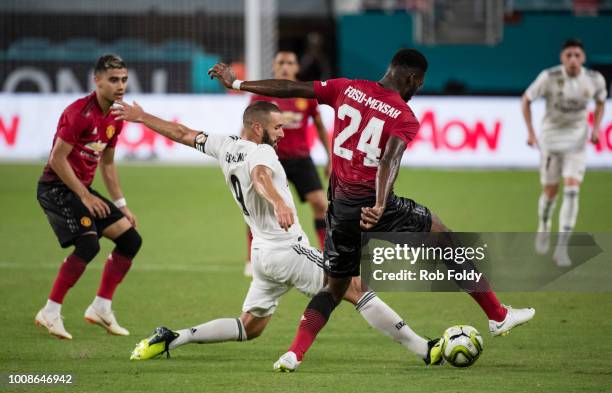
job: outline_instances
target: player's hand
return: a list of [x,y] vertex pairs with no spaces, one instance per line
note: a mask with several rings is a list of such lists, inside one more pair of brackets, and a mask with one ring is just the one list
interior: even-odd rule
[[593,130],[591,134],[591,138],[590,139],[592,144],[597,145],[599,142],[599,131]]
[[330,177],[332,172],[332,163],[331,159],[329,159],[327,164],[324,170],[324,174],[326,177]]
[[218,63],[207,71],[211,79],[216,78],[227,88],[230,89],[232,88],[232,83],[236,80],[236,76],[231,67],[223,63]]
[[104,218],[110,214],[110,208],[103,200],[92,194],[88,192],[88,194],[82,197],[81,200],[92,216],[96,218]]
[[119,209],[124,215],[135,229],[137,226],[137,221],[136,216],[126,207],[128,206],[124,206],[120,208]]
[[142,107],[133,100],[133,105],[129,105],[129,104],[121,100],[118,101],[115,101],[111,109],[111,114],[114,115],[116,120],[123,120],[131,122],[142,122],[144,111]]
[[364,230],[368,230],[375,226],[381,218],[384,211],[384,206],[375,206],[373,207],[366,207],[362,208],[360,226]]
[[274,207],[274,212],[278,222],[281,227],[286,231],[294,224],[294,213],[292,209],[284,203],[281,203]]
[[535,147],[536,148],[538,147],[538,143],[535,133],[529,133],[527,140],[527,144],[531,147]]

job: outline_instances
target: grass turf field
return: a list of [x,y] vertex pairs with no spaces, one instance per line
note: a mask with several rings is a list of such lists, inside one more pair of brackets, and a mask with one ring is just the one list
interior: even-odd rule
[[[182,329],[214,318],[238,315],[249,281],[241,275],[245,256],[244,224],[218,169],[210,167],[119,166],[123,187],[133,212],[137,215],[144,244],[132,270],[115,295],[114,308],[120,322],[132,332],[130,337],[107,336],[101,328],[86,324],[81,316],[97,290],[103,261],[113,244],[103,239],[102,251],[67,297],[63,309],[66,327],[75,336],[73,341],[59,341],[33,326],[33,317],[45,300],[59,265],[68,252],[60,248],[35,198],[35,185],[43,165],[0,165],[0,284],[1,312],[0,371],[5,382],[7,373],[73,373],[75,386],[14,388],[4,384],[0,390],[99,392],[324,391],[345,392],[380,391],[451,392],[610,391],[612,387],[612,293],[500,293],[500,298],[507,304],[537,308],[535,320],[504,338],[492,339],[488,334],[486,317],[468,296],[458,293],[384,293],[380,295],[420,334],[435,336],[452,324],[469,323],[482,332],[486,349],[477,364],[470,369],[428,368],[399,345],[373,331],[349,304],[340,305],[296,374],[273,374],[272,363],[285,351],[292,338],[307,299],[295,291],[285,297],[264,335],[252,342],[186,346],[172,352],[172,358],[141,362],[127,361],[133,346],[159,324]],[[402,169],[395,191],[429,206],[452,229],[464,231],[533,231],[539,183],[535,172],[428,171]],[[582,189],[577,231],[612,232],[612,210],[608,207],[612,193],[612,173],[590,171]],[[314,243],[310,212],[306,206],[299,206],[301,222]],[[106,194],[100,182],[94,187]]]

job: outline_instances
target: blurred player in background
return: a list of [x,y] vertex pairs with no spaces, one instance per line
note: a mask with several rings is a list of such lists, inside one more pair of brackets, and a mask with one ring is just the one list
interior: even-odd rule
[[[257,101],[248,106],[243,115],[243,138],[207,134],[192,130],[182,125],[162,120],[145,112],[140,106],[120,102],[113,112],[121,120],[139,122],[162,135],[175,141],[194,148],[218,160],[226,181],[247,224],[253,232],[253,278],[239,318],[221,318],[175,332],[160,326],[152,336],[141,341],[133,351],[131,358],[135,360],[146,360],[180,346],[191,343],[208,343],[251,340],[261,335],[276,309],[281,296],[294,287],[309,296],[314,296],[324,285],[323,257],[321,251],[311,246],[299,223],[286,175],[274,149],[284,136],[282,111],[273,103]],[[397,313],[370,291],[362,292],[360,278],[354,277],[343,298],[352,303],[367,322],[381,332],[399,342],[429,364],[439,364],[442,358],[437,340],[427,340],[417,335]]]
[[[295,339],[286,353],[275,363],[274,368],[280,371],[294,371],[344,295],[351,282],[351,278],[359,275],[361,254],[361,232],[449,232],[448,228],[428,209],[412,200],[393,194],[393,186],[399,170],[402,155],[418,131],[419,123],[406,103],[422,85],[428,65],[424,55],[413,49],[402,49],[394,55],[386,73],[379,82],[341,78],[326,81],[298,82],[283,80],[245,81],[237,80],[228,66],[220,63],[209,70],[210,77],[216,77],[227,87],[270,96],[316,98],[320,104],[330,105],[336,112],[333,140],[333,162],[329,192],[329,206],[326,217],[326,233],[324,256],[327,285],[314,296],[303,314]],[[536,312],[532,309],[515,309],[503,306],[487,283],[485,292],[469,292],[489,318],[489,331],[495,336],[506,334],[511,329],[530,320]]]
[[[111,308],[111,302],[116,288],[127,273],[143,241],[136,229],[136,218],[129,210],[120,185],[114,161],[115,147],[124,123],[109,113],[113,102],[122,98],[127,87],[128,71],[125,62],[116,55],[104,55],[95,64],[94,78],[96,86],[95,92],[74,102],[66,108],[60,118],[49,159],[38,184],[37,197],[62,248],[74,246],[73,252],[63,261],[52,288],[46,305],[35,316],[36,324],[46,327],[51,334],[64,339],[71,339],[72,335],[66,331],[61,314],[61,308],[65,295],[78,280],[88,264],[100,251],[99,238],[103,236],[113,241],[116,246],[106,261],[97,295],[85,313],[85,320],[100,325],[114,335],[128,335],[129,331],[118,324]],[[107,189],[114,203],[90,188],[98,163]]]
[[[327,208],[327,202],[319,176],[310,154],[310,149],[307,142],[307,130],[309,121],[311,117],[317,130],[318,136],[327,154],[328,163],[325,169],[325,175],[329,176],[331,172],[331,157],[329,147],[329,138],[320,116],[316,100],[300,98],[275,98],[258,95],[252,95],[251,102],[260,101],[267,101],[272,102],[278,106],[282,112],[285,135],[278,143],[277,154],[289,180],[295,187],[301,202],[308,202],[311,206],[314,218],[314,225],[321,249],[324,247],[325,229],[325,215]],[[276,53],[273,65],[274,78],[296,81],[299,70],[297,55],[291,51],[282,50]],[[250,254],[252,235],[248,230],[248,251],[249,259],[245,267],[245,275],[251,276]]]
[[[586,165],[586,144],[588,139],[587,108],[589,101],[595,100],[593,127],[590,137],[591,143],[598,144],[600,125],[603,117],[605,100],[607,96],[605,80],[599,72],[582,67],[586,59],[583,44],[578,40],[572,39],[566,41],[561,49],[560,59],[562,64],[542,71],[537,78],[528,88],[522,98],[522,108],[528,132],[527,142],[530,146],[539,148],[541,154],[540,175],[542,190],[538,205],[538,234],[536,238],[536,248],[539,253],[545,254],[549,248],[552,216],[561,179],[563,179],[564,187],[562,203],[559,215],[559,238],[553,256],[558,265],[565,266],[572,265],[567,250],[567,243],[576,223],[579,205],[578,198],[580,186],[584,176]],[[532,123],[531,102],[543,96],[546,101],[546,110],[538,139]]]

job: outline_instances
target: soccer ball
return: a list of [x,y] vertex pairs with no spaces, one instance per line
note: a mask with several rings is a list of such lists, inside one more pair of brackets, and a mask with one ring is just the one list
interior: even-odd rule
[[476,362],[483,350],[483,341],[481,335],[474,327],[466,325],[457,325],[448,328],[444,333],[441,339],[441,343],[442,355],[447,362],[456,367],[468,367]]

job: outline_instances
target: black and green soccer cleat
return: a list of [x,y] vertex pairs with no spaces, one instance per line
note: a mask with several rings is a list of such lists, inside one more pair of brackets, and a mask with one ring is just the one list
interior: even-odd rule
[[165,351],[169,355],[169,344],[180,335],[165,327],[158,327],[151,336],[139,342],[133,351],[130,357],[130,360],[147,360],[163,354]]
[[423,359],[426,365],[441,365],[444,363],[444,359],[442,355],[441,341],[439,337],[428,341],[428,349],[427,358]]

